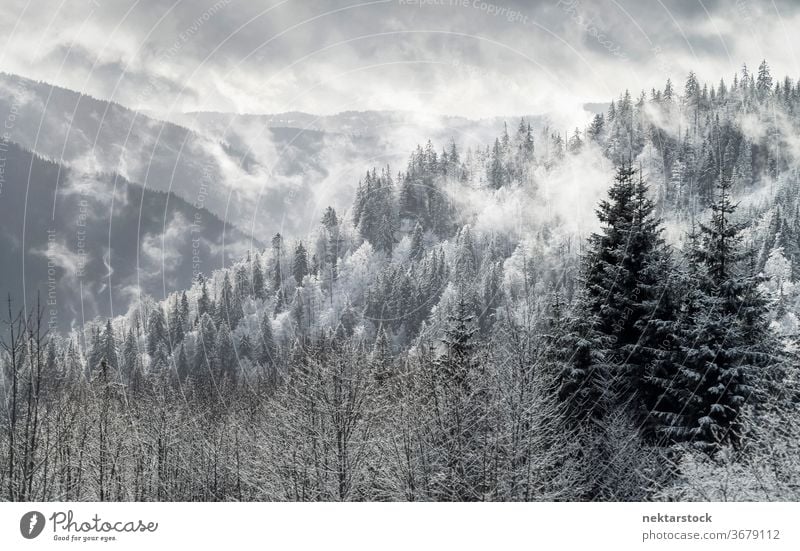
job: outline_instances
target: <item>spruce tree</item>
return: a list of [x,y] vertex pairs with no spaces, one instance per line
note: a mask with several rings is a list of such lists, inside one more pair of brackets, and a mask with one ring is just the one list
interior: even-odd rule
[[329,205],[324,212],[321,219],[321,223],[327,230],[331,231],[338,226],[338,217],[336,212],[334,208]]
[[148,374],[148,375],[158,377],[169,369],[170,365],[169,354],[169,347],[164,343],[159,341],[154,352],[151,356],[150,368]]
[[234,289],[229,276],[229,274],[226,270],[223,282],[219,304],[217,310],[217,325],[221,324],[224,320],[229,326],[229,327],[235,329],[244,316],[243,309],[242,300],[239,294]]
[[477,274],[478,264],[470,226],[467,225],[462,228],[458,235],[456,255],[454,265],[455,272],[459,274],[460,279],[467,282],[473,282]]
[[759,65],[756,83],[756,89],[759,99],[763,101],[767,97],[772,93],[773,80],[771,76],[769,67],[765,59]]
[[113,371],[114,376],[116,378],[119,367],[116,343],[110,318],[109,320],[107,320],[105,331],[103,335],[103,356],[109,368]]
[[275,313],[279,312],[283,310],[285,306],[285,297],[283,287],[283,273],[282,269],[283,255],[283,236],[278,232],[272,239],[273,260],[274,262],[272,278],[273,288],[276,296]]
[[297,286],[302,286],[304,277],[309,274],[308,259],[307,252],[301,241],[299,242],[295,249],[293,264],[293,275]]
[[693,315],[685,317],[680,341],[683,360],[676,386],[683,391],[685,398],[677,415],[665,416],[672,421],[667,432],[675,441],[687,441],[709,453],[713,453],[726,443],[739,444],[742,434],[742,408],[748,403],[758,404],[761,392],[770,381],[772,374],[770,368],[780,350],[769,330],[766,303],[758,288],[761,278],[754,273],[752,253],[742,248],[742,232],[747,225],[733,221],[737,206],[730,200],[730,180],[723,177],[719,181],[708,224],[701,224],[699,244],[691,252],[697,283],[688,297],[687,310]]
[[475,335],[477,329],[471,305],[461,290],[453,312],[448,318],[448,322],[442,341],[444,349],[434,362],[430,382],[433,402],[436,406],[435,429],[433,435],[436,452],[435,461],[441,470],[433,487],[434,494],[438,500],[453,501],[474,501],[483,499],[488,490],[482,460],[487,443],[492,441],[487,423],[485,367],[478,360],[478,351]]
[[[235,292],[239,300],[243,301],[252,296],[252,289],[248,273],[248,269],[243,265],[239,265],[234,272],[234,282]],[[251,264],[251,260],[248,251],[247,265]]]
[[392,376],[392,362],[391,345],[385,329],[381,326],[376,337],[371,357],[371,367],[373,376],[378,384],[383,384]]
[[[575,372],[566,381],[591,376],[601,381],[600,386],[608,385],[617,401],[628,406],[635,418],[643,422],[663,391],[654,385],[652,376],[661,343],[672,327],[675,312],[664,296],[667,290],[664,275],[671,270],[667,251],[661,235],[660,221],[654,215],[655,206],[647,195],[647,187],[641,177],[637,180],[632,166],[621,166],[608,193],[608,199],[601,202],[597,214],[603,226],[601,232],[591,235],[582,273],[583,292],[577,305],[576,334],[570,338],[576,343]],[[593,393],[597,383],[592,380],[589,388],[581,391]],[[566,395],[573,384],[563,386]],[[579,402],[591,406],[584,397]]]
[[263,269],[262,271],[260,256],[256,255],[254,259],[252,271],[252,284],[254,297],[259,300],[263,300],[267,297]]
[[557,376],[558,396],[564,406],[564,415],[567,426],[574,429],[582,426],[595,424],[602,421],[609,408],[611,397],[610,388],[610,370],[605,360],[606,353],[599,333],[596,328],[599,324],[596,314],[592,313],[588,292],[584,289],[576,300],[574,314],[564,312],[564,322],[554,330],[564,332],[556,334],[551,331],[550,338],[551,353],[554,359],[561,367]]
[[100,329],[93,325],[90,330],[90,338],[89,351],[87,356],[86,373],[87,378],[91,378],[95,370],[99,369],[101,361],[103,357],[103,344],[101,340]]
[[123,346],[122,361],[123,359],[123,376],[126,381],[130,381],[133,379],[133,375],[139,368],[139,354],[137,342],[132,329],[128,329]]
[[184,325],[182,319],[181,310],[179,304],[177,294],[173,300],[172,306],[168,320],[169,334],[170,343],[172,347],[176,347],[183,341],[184,335]]
[[491,151],[491,159],[487,167],[487,182],[491,188],[498,189],[502,187],[506,184],[506,168],[504,164],[504,156],[502,147],[499,139],[495,139],[494,145]]
[[190,308],[188,299],[187,295],[184,290],[181,294],[181,299],[179,312],[180,316],[180,321],[182,329],[184,333],[189,329],[189,324]]
[[324,248],[322,260],[322,265],[320,265],[316,255],[312,255],[312,261],[310,269],[310,273],[316,276],[318,271],[322,272],[321,276],[327,285],[328,290],[332,295],[334,282],[338,277],[338,259],[343,247],[338,218],[336,211],[332,207],[328,207],[323,216],[321,222],[325,229],[324,234]]
[[209,314],[210,316],[214,316],[214,305],[209,296],[207,285],[206,281],[202,274],[198,274],[198,280],[200,283],[200,295],[197,301],[198,314],[197,312],[198,320],[205,314]]
[[157,306],[152,309],[148,322],[147,331],[147,351],[151,358],[155,357],[160,347],[162,346],[169,350],[169,336],[166,321],[160,307]]
[[589,128],[587,131],[587,139],[596,143],[600,143],[603,136],[605,122],[604,117],[602,113],[595,115]]
[[423,228],[418,221],[415,225],[412,235],[409,256],[410,260],[420,260],[424,254],[424,240],[423,242],[424,233]]

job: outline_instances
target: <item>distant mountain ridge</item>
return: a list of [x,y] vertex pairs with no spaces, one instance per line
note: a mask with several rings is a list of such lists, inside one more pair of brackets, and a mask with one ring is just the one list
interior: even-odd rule
[[190,286],[197,271],[208,274],[242,257],[249,249],[263,246],[207,211],[197,208],[171,193],[146,189],[115,174],[85,175],[34,154],[14,142],[2,144],[4,178],[0,199],[3,215],[0,219],[0,250],[4,259],[0,266],[0,280],[15,305],[33,308],[38,295],[47,315],[46,324],[61,330],[94,318],[124,314],[134,301],[145,295],[164,297],[170,292]]
[[[204,112],[181,114],[143,112],[54,85],[0,72],[0,119],[15,119],[8,138],[42,156],[85,173],[116,173],[149,189],[173,193],[191,203],[202,201],[202,207],[252,235],[263,237],[279,231],[288,235],[304,235],[329,203],[344,209],[351,203],[358,181],[366,169],[377,164],[403,169],[409,152],[419,142],[429,139],[439,148],[454,140],[463,148],[484,148],[506,124],[514,128],[520,117],[514,116],[475,120],[401,111],[351,111],[321,116],[296,111],[270,115],[238,115]],[[525,117],[536,129],[551,124],[547,114]],[[552,128],[556,132],[568,132],[568,128]]]

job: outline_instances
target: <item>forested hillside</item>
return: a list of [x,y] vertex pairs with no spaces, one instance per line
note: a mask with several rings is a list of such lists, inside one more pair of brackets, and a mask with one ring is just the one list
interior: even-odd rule
[[[199,276],[192,287],[159,301],[143,296],[125,316],[99,320],[69,334],[46,334],[45,315],[9,304],[4,331],[0,495],[8,500],[405,500],[409,501],[574,500],[800,500],[800,421],[797,361],[798,276],[800,272],[800,217],[797,143],[800,82],[773,79],[764,62],[754,74],[745,67],[730,81],[704,85],[691,73],[681,91],[671,83],[636,97],[626,91],[584,129],[534,131],[526,120],[511,121],[485,149],[464,149],[456,142],[419,145],[404,167],[366,167],[350,210],[327,208],[307,236],[258,236],[269,247],[251,252],[229,268]],[[592,221],[571,219],[568,205],[602,190]],[[564,171],[577,175],[576,189],[559,189]]]
[[198,205],[189,203],[170,193],[159,192],[128,181],[118,174],[87,174],[41,157],[12,142],[0,144],[0,155],[3,159],[0,198],[4,214],[0,219],[0,250],[3,256],[0,272],[4,300],[10,296],[16,306],[34,306],[38,294],[46,310],[45,326],[55,331],[66,331],[98,316],[112,316],[124,313],[140,294],[162,295],[191,284],[194,271],[222,266],[241,256],[252,244],[253,240]]

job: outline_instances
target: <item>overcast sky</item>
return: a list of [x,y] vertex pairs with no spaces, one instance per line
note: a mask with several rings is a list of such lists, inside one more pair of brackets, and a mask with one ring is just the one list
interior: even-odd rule
[[661,87],[668,76],[682,83],[690,68],[706,81],[728,80],[744,61],[754,67],[766,57],[776,75],[800,76],[795,30],[800,26],[800,7],[797,2],[737,0],[724,2],[688,0],[494,2],[479,0],[388,0],[366,1],[248,0],[1,0],[0,11],[0,69],[74,89],[135,108],[168,111],[214,110],[247,113],[273,113],[294,110],[325,114],[346,110],[401,109],[475,117],[547,112],[591,101],[607,101],[627,87],[633,90]]

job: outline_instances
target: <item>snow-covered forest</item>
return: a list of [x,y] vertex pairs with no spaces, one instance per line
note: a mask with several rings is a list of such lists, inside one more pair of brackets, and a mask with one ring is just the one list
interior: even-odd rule
[[[697,76],[637,95],[625,91],[584,129],[533,128],[525,119],[511,121],[482,149],[422,140],[404,167],[365,167],[350,209],[326,208],[308,235],[254,236],[268,247],[252,251],[227,269],[198,274],[192,287],[159,299],[143,295],[124,316],[96,320],[67,334],[48,333],[42,305],[23,312],[12,302],[4,309],[0,435],[0,498],[7,500],[189,501],[246,500],[275,501],[800,500],[800,401],[797,360],[800,262],[800,81],[773,78],[766,62],[717,83],[703,84]],[[570,207],[588,198],[597,210],[571,215]]]

